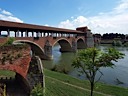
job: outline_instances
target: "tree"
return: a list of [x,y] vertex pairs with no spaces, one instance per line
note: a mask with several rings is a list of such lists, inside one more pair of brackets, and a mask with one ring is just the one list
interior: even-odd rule
[[[76,57],[73,61],[73,62],[72,66],[81,70],[79,71],[81,74],[85,74],[90,83],[91,89],[91,96],[93,96],[93,92],[95,83],[98,82],[103,74],[100,70],[101,67],[113,67],[113,65],[114,65],[112,61],[118,62],[117,61],[117,60],[123,58],[124,54],[120,52],[113,48],[108,49],[106,52],[103,52],[98,49],[94,48],[87,48],[87,49],[79,51]],[[98,71],[99,73],[100,71],[101,76],[96,80],[95,81],[95,77]]]

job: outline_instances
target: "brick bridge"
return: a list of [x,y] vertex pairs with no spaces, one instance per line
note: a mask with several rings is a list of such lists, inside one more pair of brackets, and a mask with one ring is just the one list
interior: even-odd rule
[[60,51],[63,52],[76,52],[78,48],[79,49],[83,49],[87,47],[92,47],[94,44],[93,36],[90,30],[86,27],[82,27],[76,28],[76,30],[65,29],[52,27],[36,25],[31,24],[19,23],[6,21],[0,20],[0,43],[3,43],[7,41],[8,37],[15,37],[15,39],[14,43],[26,43],[30,45],[31,47],[32,53],[38,56],[42,59],[52,59],[53,57],[52,52],[52,48],[57,42],[61,46]]
[[[38,58],[40,57],[42,59],[51,59],[53,58],[52,51],[52,47],[57,43],[59,44],[61,48],[60,49],[61,52],[76,52],[78,48],[79,49],[83,49],[87,47],[91,47],[94,46],[94,41],[93,36],[90,30],[86,27],[80,27],[75,29],[77,30],[72,30],[59,28],[43,26],[35,25],[31,24],[19,23],[6,21],[0,20],[0,44],[2,44],[6,42],[9,38],[10,37],[14,37],[15,39],[16,40],[12,43],[26,43],[30,45],[30,47],[23,50],[22,49],[21,47],[20,51],[15,51],[19,49],[17,47],[14,47],[14,50],[10,47],[8,48],[4,48],[0,49],[0,70],[10,70],[16,72],[16,78],[23,81],[27,87],[23,87],[28,89],[28,85],[30,85],[30,87],[32,87],[38,83],[40,81],[44,81],[43,80],[43,74],[41,65],[42,65],[40,59]],[[40,56],[38,57],[31,58],[30,53],[31,50],[33,55]],[[41,83],[43,87],[43,83],[41,82]],[[21,58],[17,58],[21,56]],[[20,55],[23,54],[23,56]]]

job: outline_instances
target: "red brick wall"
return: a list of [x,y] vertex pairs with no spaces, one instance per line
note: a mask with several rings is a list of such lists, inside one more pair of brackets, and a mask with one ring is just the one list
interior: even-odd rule
[[[25,47],[26,46],[21,47],[11,46],[7,46],[5,47],[0,47],[0,69],[3,70],[8,70],[13,71],[17,73],[18,73],[25,78],[26,78],[27,73],[29,66],[30,60],[31,62],[30,52],[30,48],[29,46]],[[5,61],[4,59],[2,58],[5,58]],[[4,60],[4,62],[2,61]]]
[[[34,40],[33,37],[16,37],[15,40],[26,40],[27,42],[27,40],[35,43],[40,46],[40,47],[44,49],[44,47],[45,43],[48,39],[50,43],[53,47],[54,45],[58,40],[63,39],[67,40],[70,44],[71,46],[73,39],[76,41],[78,40],[78,38],[82,38],[85,42],[85,37],[83,36],[79,36],[76,38],[74,37],[69,37],[71,38],[65,37],[58,37],[55,39],[52,38],[54,37],[39,37],[39,39],[38,40]],[[6,42],[7,38],[0,38],[0,44]]]

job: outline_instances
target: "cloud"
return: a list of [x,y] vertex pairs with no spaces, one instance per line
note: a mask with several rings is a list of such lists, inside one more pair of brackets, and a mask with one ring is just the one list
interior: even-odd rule
[[68,20],[60,22],[61,23],[57,26],[63,28],[68,28],[72,29],[76,28],[76,25],[78,27],[84,25],[85,27],[85,22],[88,21],[87,18],[86,18],[83,16],[78,16],[78,17],[74,19],[74,16],[73,18],[71,17],[72,20]]
[[119,3],[119,5],[113,9],[118,13],[119,13],[127,11],[128,13],[127,9],[128,11],[128,0],[121,0]]
[[47,24],[43,25],[46,26],[50,26]]
[[9,12],[5,10],[4,11],[3,9],[1,13],[5,15],[13,16],[12,13]]
[[0,20],[4,20],[17,22],[23,23],[24,22],[20,19],[14,16],[13,15],[12,13],[5,10],[2,10],[0,7]]
[[72,16],[70,19],[63,21],[59,23],[58,27],[65,28],[74,29],[81,26],[87,26],[91,29],[93,33],[101,33],[99,34],[108,33],[119,33],[128,34],[128,26],[127,28],[128,24],[128,0],[121,0],[116,7],[112,9],[112,11],[104,13],[105,12],[99,12],[99,14],[95,16],[87,17],[83,16],[79,16],[75,18],[72,19]]

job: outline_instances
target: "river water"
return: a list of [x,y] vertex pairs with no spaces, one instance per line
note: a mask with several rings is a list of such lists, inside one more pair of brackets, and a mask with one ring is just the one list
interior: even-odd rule
[[[104,74],[100,80],[100,82],[106,83],[108,84],[121,86],[126,87],[128,87],[128,48],[126,47],[116,47],[116,49],[125,54],[124,58],[119,60],[117,61],[119,62],[114,62],[115,65],[114,68],[101,68],[101,70],[103,73]],[[53,47],[53,55],[54,59],[51,61],[43,61],[44,67],[48,69],[52,69],[56,64],[57,66],[57,70],[60,70],[65,69],[68,73],[70,75],[74,77],[76,77],[82,79],[86,79],[85,75],[82,75],[80,76],[77,70],[78,69],[75,69],[71,66],[73,58],[75,57],[75,53],[63,53],[59,52],[59,50],[60,46],[58,45],[57,45]],[[105,50],[107,49],[105,48],[112,47],[107,45],[108,46],[99,46],[98,48],[104,51]],[[101,75],[97,74],[96,79]],[[119,84],[119,82],[120,81],[124,84]]]

